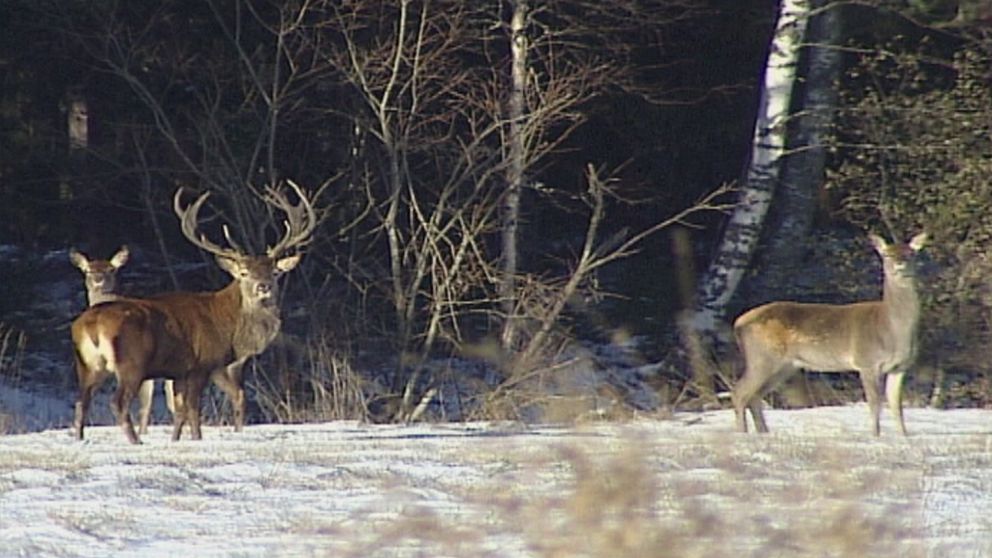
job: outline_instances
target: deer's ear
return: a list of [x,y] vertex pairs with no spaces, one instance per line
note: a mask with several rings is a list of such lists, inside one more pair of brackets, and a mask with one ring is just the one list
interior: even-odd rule
[[89,271],[89,262],[86,256],[74,248],[70,248],[69,257],[73,265],[85,273]]
[[921,232],[916,235],[909,241],[908,245],[913,251],[917,251],[921,250],[924,246],[927,240],[928,236],[926,232]]
[[869,239],[877,252],[881,254],[887,249],[888,245],[885,240],[881,237],[875,234],[870,234]]
[[240,276],[244,267],[238,260],[220,255],[216,255],[215,259],[219,266],[229,274],[236,278]]
[[287,272],[291,270],[296,267],[301,259],[301,254],[295,254],[295,255],[282,258],[276,261],[275,267],[281,272]]
[[114,255],[110,260],[110,264],[116,269],[118,269],[127,263],[129,256],[129,251],[128,247],[124,244]]

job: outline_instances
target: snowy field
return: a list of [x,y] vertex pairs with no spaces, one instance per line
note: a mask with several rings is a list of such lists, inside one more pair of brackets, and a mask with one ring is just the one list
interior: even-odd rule
[[143,446],[130,447],[117,427],[92,427],[81,444],[64,429],[0,437],[0,556],[110,556],[545,557],[917,556],[992,557],[992,411],[907,409],[908,439],[895,435],[892,418],[884,416],[882,438],[870,436],[865,405],[796,411],[768,411],[770,436],[734,434],[732,412],[723,411],[574,427],[467,424],[384,426],[345,422],[311,425],[255,425],[238,434],[222,427],[206,427],[203,442],[168,442],[168,426],[155,426]]

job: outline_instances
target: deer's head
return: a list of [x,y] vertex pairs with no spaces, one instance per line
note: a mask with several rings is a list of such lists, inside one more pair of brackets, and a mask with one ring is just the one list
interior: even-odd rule
[[217,263],[239,283],[243,305],[247,308],[267,307],[275,305],[278,299],[278,279],[280,275],[295,268],[301,259],[301,255],[297,254],[277,259],[267,256],[243,256],[236,258],[231,258],[224,256],[216,256]]
[[869,238],[877,253],[882,259],[886,280],[899,284],[907,284],[915,280],[918,272],[918,261],[917,254],[925,245],[927,238],[927,233],[919,233],[906,243],[896,242],[889,244],[879,236],[872,234]]
[[316,215],[311,202],[301,188],[292,181],[287,181],[300,201],[296,205],[290,202],[283,191],[271,187],[267,188],[265,202],[285,213],[283,237],[274,245],[268,248],[265,255],[250,255],[233,241],[227,227],[223,228],[228,247],[221,247],[197,232],[198,212],[210,194],[204,193],[187,207],[183,207],[180,200],[182,189],[178,190],[174,198],[174,209],[180,220],[183,234],[193,244],[214,255],[220,267],[230,274],[239,286],[243,308],[248,309],[274,307],[278,299],[278,277],[295,268],[301,259],[298,250],[309,243],[317,222]]
[[91,259],[85,254],[74,248],[70,249],[69,256],[72,263],[83,273],[90,304],[102,302],[101,298],[116,294],[117,288],[117,272],[128,261],[129,255],[128,247],[124,245],[109,260]]

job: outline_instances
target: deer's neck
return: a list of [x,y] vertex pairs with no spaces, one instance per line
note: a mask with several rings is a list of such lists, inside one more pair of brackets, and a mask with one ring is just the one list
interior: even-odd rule
[[920,304],[918,294],[914,282],[910,280],[893,280],[887,278],[883,290],[883,307],[891,327],[897,332],[911,336],[915,334],[920,311]]
[[89,290],[87,293],[88,306],[93,306],[105,302],[111,301],[117,299],[118,297],[115,293],[96,290]]
[[239,287],[236,282],[228,288],[232,291],[230,295],[237,300],[238,311],[236,316],[232,342],[235,355],[239,358],[257,355],[264,351],[277,335],[281,326],[281,320],[278,305],[274,304],[266,305],[255,304],[243,298]]
[[275,338],[280,330],[281,320],[277,309],[262,308],[253,310],[247,313],[243,314],[234,335],[234,352],[239,357],[254,356],[264,351]]

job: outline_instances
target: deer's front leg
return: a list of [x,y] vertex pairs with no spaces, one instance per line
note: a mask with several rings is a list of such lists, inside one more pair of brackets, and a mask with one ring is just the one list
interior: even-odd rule
[[201,421],[201,398],[209,376],[198,372],[190,377],[185,384],[185,414],[188,418],[190,425],[191,440],[202,440]]
[[187,421],[185,389],[186,383],[185,379],[178,379],[173,381],[173,426],[172,442],[180,439],[183,427]]
[[886,397],[891,411],[898,423],[902,434],[907,437],[908,433],[904,421],[903,412],[902,387],[906,371],[902,369],[886,374],[885,383],[885,387]]
[[880,436],[880,413],[881,409],[880,398],[880,393],[882,389],[882,384],[885,380],[884,376],[871,371],[860,371],[860,376],[869,408],[871,421],[875,436]]
[[232,406],[234,416],[233,420],[235,432],[241,432],[245,423],[246,401],[242,381],[243,364],[247,359],[243,358],[216,370],[211,375],[212,382],[225,393]]
[[142,382],[138,393],[139,399],[139,434],[143,435],[148,433],[148,428],[151,417],[154,393],[154,380],[150,379]]

